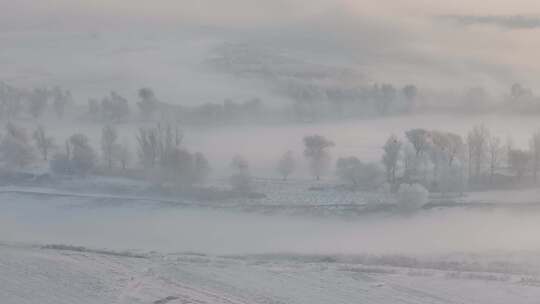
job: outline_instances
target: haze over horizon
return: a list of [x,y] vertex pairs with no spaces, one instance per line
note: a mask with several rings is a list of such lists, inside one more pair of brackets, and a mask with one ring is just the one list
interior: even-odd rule
[[[3,1],[0,16],[0,38],[4,51],[0,52],[0,77],[25,85],[24,77],[10,73],[13,62],[20,62],[26,69],[49,75],[38,79],[27,79],[31,84],[50,85],[72,81],[75,93],[80,85],[76,78],[92,78],[93,73],[112,79],[119,79],[128,91],[137,86],[147,85],[162,90],[167,99],[184,100],[189,103],[254,94],[239,92],[253,84],[243,82],[228,86],[237,88],[218,90],[212,94],[194,92],[186,93],[166,83],[176,78],[185,84],[182,89],[195,91],[203,82],[221,83],[238,79],[228,79],[207,70],[203,63],[221,43],[244,43],[254,48],[263,48],[273,53],[284,54],[316,64],[344,67],[358,71],[370,82],[387,82],[399,84],[420,83],[426,88],[451,89],[483,86],[498,93],[506,92],[512,83],[518,82],[534,89],[540,88],[535,76],[540,70],[540,64],[535,58],[540,49],[537,37],[540,27],[535,21],[540,20],[540,3],[533,1],[514,1],[510,8],[505,1],[427,1],[417,0],[397,1],[299,0],[259,1],[236,0],[217,3],[213,1],[177,1],[163,0],[155,2],[115,0],[111,1],[23,0],[18,2]],[[20,52],[13,44],[13,40],[36,46],[35,51],[45,53],[51,60],[34,62],[36,54]],[[80,88],[81,95],[99,94],[108,90],[105,85]],[[65,61],[78,61],[78,70],[65,71],[61,63]],[[130,50],[131,57],[104,57],[121,50]],[[85,37],[103,37],[102,41],[88,41]],[[157,68],[149,74],[144,70],[151,66]],[[169,44],[168,51],[158,46]],[[151,57],[144,54],[150,50],[154,52]]]

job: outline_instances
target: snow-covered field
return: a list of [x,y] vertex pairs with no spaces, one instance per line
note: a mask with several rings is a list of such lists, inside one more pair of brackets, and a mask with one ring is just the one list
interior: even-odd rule
[[[329,217],[321,210],[333,213],[336,208],[346,209],[348,205],[362,206],[365,202],[362,193],[308,190],[314,183],[296,180],[288,183],[259,180],[258,189],[269,196],[257,201],[218,202],[203,204],[176,199],[128,194],[137,184],[115,180],[88,178],[84,180],[65,181],[64,188],[16,187],[11,185],[0,189],[0,303],[14,304],[111,303],[175,303],[225,303],[229,304],[326,303],[477,303],[482,304],[537,303],[540,296],[540,234],[540,208],[472,208],[464,207],[426,209],[407,214],[384,212],[370,213],[349,217]],[[106,189],[111,182],[117,182],[128,192],[103,194],[96,191]],[[538,196],[536,191],[521,192],[525,204]],[[479,202],[491,201],[489,194],[471,196]],[[289,208],[303,211],[297,213],[279,212]],[[504,197],[499,193],[492,193],[491,197]]]
[[149,254],[145,257],[132,257],[81,250],[58,250],[25,245],[3,244],[0,248],[0,301],[6,304],[119,303],[162,303],[234,304],[251,303],[304,303],[308,304],[325,303],[475,303],[482,304],[537,303],[540,296],[540,281],[538,277],[538,267],[525,269],[514,268],[512,263],[501,263],[496,259],[485,267],[476,261],[474,257],[449,257],[426,261],[402,257],[349,257],[276,255],[258,256],[213,256],[201,254]]

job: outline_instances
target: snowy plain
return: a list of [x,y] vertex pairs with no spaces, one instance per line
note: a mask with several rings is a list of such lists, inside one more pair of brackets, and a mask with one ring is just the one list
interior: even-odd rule
[[348,303],[360,302],[367,303],[536,303],[540,297],[540,236],[534,232],[540,230],[540,212],[501,209],[471,210],[463,208],[426,210],[406,215],[377,214],[361,216],[353,219],[297,216],[240,211],[226,208],[203,208],[142,199],[135,200],[116,196],[81,194],[77,197],[50,191],[9,187],[0,192],[2,211],[0,218],[0,299],[6,304],[91,303]]

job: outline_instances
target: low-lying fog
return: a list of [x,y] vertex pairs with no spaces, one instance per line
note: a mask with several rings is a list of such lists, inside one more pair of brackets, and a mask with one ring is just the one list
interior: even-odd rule
[[460,252],[479,253],[510,250],[514,252],[540,250],[540,213],[456,209],[423,211],[409,215],[377,215],[360,217],[354,220],[324,219],[226,212],[214,210],[156,206],[152,204],[134,206],[129,203],[98,202],[81,199],[28,197],[24,195],[2,194],[1,203],[3,211],[0,215],[0,240],[15,242],[36,242],[40,244],[64,244],[121,250],[132,249],[147,251],[154,250],[168,252],[195,252],[215,254],[283,253],[320,254],[443,254]]

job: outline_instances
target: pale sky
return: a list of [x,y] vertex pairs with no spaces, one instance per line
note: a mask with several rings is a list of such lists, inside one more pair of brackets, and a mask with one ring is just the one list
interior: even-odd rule
[[448,14],[487,15],[540,14],[540,2],[533,0],[451,0],[294,0],[131,0],[20,0],[14,1],[0,0],[2,19],[23,19],[21,22],[28,22],[30,18],[43,18],[49,16],[79,17],[83,16],[103,18],[139,18],[187,20],[205,23],[226,24],[237,24],[275,22],[318,14],[337,7],[344,7],[349,11],[361,16],[378,17],[376,16],[413,17]]
[[536,76],[540,71],[540,62],[536,59],[540,49],[540,17],[536,28],[508,28],[497,24],[497,18],[489,24],[464,25],[440,17],[452,15],[508,17],[515,15],[540,16],[540,1],[534,0],[295,0],[71,0],[20,0],[14,1],[0,0],[0,31],[7,32],[30,30],[111,31],[144,28],[160,32],[162,28],[182,28],[209,26],[235,31],[243,36],[247,32],[268,42],[270,36],[284,47],[291,49],[312,47],[311,51],[323,50],[336,59],[343,55],[351,57],[351,61],[362,65],[373,63],[382,65],[370,71],[375,77],[399,80],[403,75],[433,80],[433,73],[443,75],[439,81],[450,79],[460,79],[466,74],[472,85],[506,84],[507,82],[520,81],[534,88],[540,88],[540,83],[536,83]]

